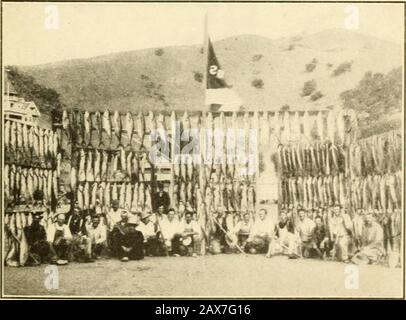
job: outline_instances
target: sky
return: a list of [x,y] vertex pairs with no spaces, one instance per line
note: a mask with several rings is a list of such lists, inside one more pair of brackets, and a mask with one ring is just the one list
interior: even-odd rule
[[[117,52],[176,45],[187,45],[203,43],[204,25],[204,15],[208,12],[208,32],[213,41],[240,34],[254,34],[274,39],[293,36],[304,33],[309,34],[333,28],[350,28],[360,33],[402,44],[404,40],[404,16],[403,4],[378,4],[296,3],[220,3],[214,4],[186,3],[3,3],[3,65],[34,65],[70,59],[85,58]],[[358,11],[358,19],[354,17]]]

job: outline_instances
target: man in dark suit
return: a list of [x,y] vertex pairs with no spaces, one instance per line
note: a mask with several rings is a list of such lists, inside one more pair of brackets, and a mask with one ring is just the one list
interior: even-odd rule
[[158,192],[155,194],[154,201],[153,209],[155,213],[157,211],[159,207],[163,206],[165,214],[166,214],[168,209],[170,205],[170,198],[168,192],[164,191],[164,187],[162,183],[159,183],[158,186]]

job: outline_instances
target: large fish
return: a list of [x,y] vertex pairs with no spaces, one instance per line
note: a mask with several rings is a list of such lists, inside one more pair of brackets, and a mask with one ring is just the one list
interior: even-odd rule
[[23,221],[23,216],[22,218],[23,213],[17,213],[16,216],[17,237],[19,240],[19,254],[18,261],[20,266],[24,266],[28,259],[28,245],[25,236]]
[[90,197],[91,197],[89,181],[84,184],[83,196],[84,200],[84,209],[86,210],[90,209]]
[[65,131],[69,130],[70,128],[70,121],[68,113],[66,110],[63,110],[62,117],[62,126]]
[[128,176],[130,180],[132,177],[132,166],[133,162],[132,161],[133,157],[133,153],[132,152],[128,152],[128,154],[126,158],[126,173]]
[[312,140],[311,137],[311,124],[310,117],[308,112],[305,112],[303,118],[302,117],[303,128],[305,139],[308,143],[309,142]]
[[33,132],[34,132],[33,137],[33,152],[35,156],[39,156],[40,154],[40,141],[39,143],[40,137],[40,128],[39,130],[38,126],[34,126]]
[[52,199],[53,187],[53,177],[52,170],[47,170],[47,189],[48,199],[50,200]]
[[[6,202],[10,197],[10,183],[9,170],[9,166],[10,165],[6,164],[4,166],[3,178],[4,184],[4,195]],[[32,170],[31,168],[30,170]]]
[[[389,189],[389,194],[393,203],[397,208],[398,200],[396,192],[396,179],[394,175],[393,174],[389,174],[387,175],[386,184]],[[399,188],[401,188],[401,185],[398,185]]]
[[119,204],[120,208],[124,208],[125,206],[125,196],[126,192],[125,183],[121,183],[120,185],[119,198]]
[[378,208],[378,205],[377,205],[379,197],[380,191],[380,177],[379,175],[375,175],[373,176],[369,176],[369,182],[371,189],[372,210]]
[[24,152],[28,153],[29,151],[29,147],[28,134],[29,130],[27,125],[23,124],[22,130],[23,146]]
[[345,183],[345,179],[343,174],[341,173],[340,173],[338,178],[339,180],[339,198],[341,206],[346,206],[347,204],[347,193]]
[[93,182],[95,178],[94,177],[94,168],[93,157],[93,153],[90,149],[88,152],[87,160],[86,173],[86,181],[91,182]]
[[76,189],[78,180],[77,174],[77,171],[75,167],[73,166],[72,165],[70,175],[70,180],[71,190],[73,193]]
[[75,129],[77,136],[78,141],[77,139],[79,145],[84,145],[85,143],[85,134],[84,115],[82,111],[77,110],[75,113],[76,128]]
[[90,208],[94,209],[95,207],[96,209],[97,199],[98,187],[98,183],[93,183],[91,189],[91,195]]
[[101,153],[99,150],[96,150],[95,153],[94,170],[94,181],[99,182],[101,181],[101,156],[102,158]]
[[138,184],[135,184],[133,190],[132,198],[131,207],[132,208],[138,209]]
[[[105,110],[102,117],[102,128],[103,130],[106,134],[108,138],[109,142],[109,144],[111,144],[112,136],[112,128],[111,123],[110,114],[108,110]],[[104,139],[101,140],[102,144],[104,144],[103,141]]]
[[150,209],[152,209],[152,204],[151,189],[148,185],[145,189],[145,204],[144,206]]
[[87,110],[86,112],[85,110],[83,119],[84,123],[84,140],[87,145],[91,144],[91,141],[92,127],[90,114]]
[[29,151],[31,155],[34,151],[34,145],[35,141],[34,136],[35,132],[34,127],[31,127],[29,130],[28,135],[28,139]]
[[114,135],[116,136],[118,142],[118,146],[121,146],[122,144],[121,138],[122,134],[122,126],[121,117],[120,113],[116,110],[113,115],[112,120],[112,127],[114,131]]
[[100,173],[101,179],[102,181],[106,181],[108,178],[108,170],[109,156],[107,152],[103,150],[102,153],[101,171]]
[[107,212],[110,208],[111,202],[111,187],[110,182],[108,182],[104,190],[104,198],[103,196],[104,202],[104,206],[107,210]]
[[81,148],[80,153],[79,169],[78,174],[78,180],[79,182],[83,182],[86,181],[86,154],[83,148],[82,150]]
[[118,191],[118,187],[117,183],[113,183],[112,186],[111,196],[111,200],[118,200],[119,196]]
[[96,136],[98,140],[98,146],[101,146],[103,143],[103,139],[102,134],[103,130],[102,121],[102,117],[99,111],[97,111],[93,114],[92,119],[92,129],[90,130],[95,129],[96,131]]
[[141,146],[143,146],[144,142],[145,130],[145,120],[142,112],[139,112],[136,118],[136,129],[138,137],[140,141]]
[[136,180],[139,181],[139,163],[138,156],[139,155],[135,154],[134,155],[132,158],[132,175],[135,176]]
[[139,209],[143,210],[145,205],[145,187],[144,183],[140,183],[138,187],[138,200],[139,206],[138,204]]
[[134,124],[133,117],[131,113],[132,112],[127,112],[125,116],[124,128],[125,128],[127,140],[128,140],[127,145],[131,145],[132,141],[133,134],[134,130]]
[[83,184],[79,184],[77,191],[77,199],[78,205],[81,210],[84,210],[84,189]]
[[53,138],[53,156],[57,156],[59,149],[59,137],[57,133],[55,132],[54,131]]
[[56,171],[52,171],[52,188],[53,194],[56,200],[57,198],[58,200],[58,177]]
[[9,148],[10,146],[10,121],[8,121],[6,120],[4,124],[4,144],[6,148]]
[[132,196],[133,192],[131,183],[127,183],[125,186],[125,205],[124,207],[128,210],[130,210],[132,206]]
[[127,161],[126,157],[126,153],[125,150],[123,146],[120,146],[119,151],[120,149],[120,156],[119,154],[120,160],[121,171],[124,173],[126,172],[127,168],[126,169],[127,164],[126,159]]

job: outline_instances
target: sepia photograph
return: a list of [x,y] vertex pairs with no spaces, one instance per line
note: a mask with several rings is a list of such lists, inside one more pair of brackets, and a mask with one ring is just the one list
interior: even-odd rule
[[[1,295],[3,299],[139,298],[351,299],[405,299],[404,250],[404,113],[405,3],[295,2],[14,2],[2,1],[2,109]],[[193,310],[167,310],[164,304],[155,314],[190,314]],[[249,315],[248,305],[224,312]]]

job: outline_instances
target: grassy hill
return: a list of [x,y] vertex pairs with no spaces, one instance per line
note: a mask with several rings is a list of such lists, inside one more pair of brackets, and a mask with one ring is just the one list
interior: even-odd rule
[[[401,66],[403,54],[401,47],[395,44],[349,31],[333,29],[314,34],[274,40],[252,35],[242,35],[221,40],[214,43],[216,54],[226,73],[226,80],[242,98],[245,103],[245,109],[276,110],[287,104],[292,109],[318,109],[330,106],[343,106],[339,96],[342,92],[356,87],[366,72],[387,73],[394,68]],[[92,110],[108,108],[112,110],[179,109],[197,110],[203,108],[204,92],[202,88],[203,56],[201,46],[181,46],[149,49],[113,54],[86,59],[72,60],[55,63],[19,68],[45,86],[54,89],[60,94],[62,103],[66,106]]]

